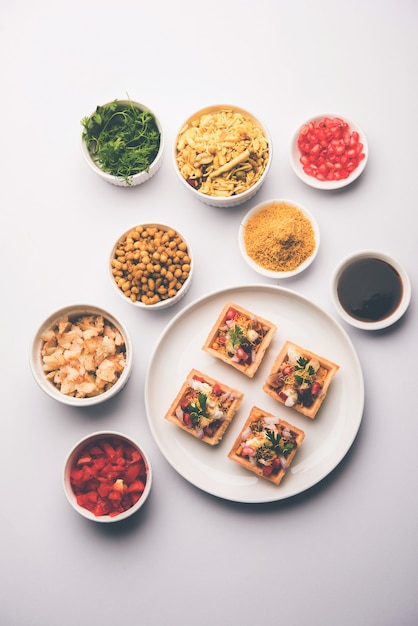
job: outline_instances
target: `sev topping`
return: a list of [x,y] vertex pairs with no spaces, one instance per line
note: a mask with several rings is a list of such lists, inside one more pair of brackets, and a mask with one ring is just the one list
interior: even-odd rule
[[245,225],[244,234],[244,241],[246,252],[255,263],[267,270],[288,272],[296,269],[314,253],[316,244],[315,235],[311,222],[300,209],[284,202],[273,202],[272,204],[262,209],[251,216]]

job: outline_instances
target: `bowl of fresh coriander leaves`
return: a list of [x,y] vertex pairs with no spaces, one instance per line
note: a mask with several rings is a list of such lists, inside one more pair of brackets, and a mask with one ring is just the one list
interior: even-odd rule
[[97,106],[95,111],[89,116],[84,117],[80,122],[83,127],[82,136],[82,152],[89,166],[106,181],[118,186],[130,187],[138,185],[150,179],[159,169],[161,165],[164,142],[162,128],[158,119],[153,112],[144,105],[130,99],[124,100],[116,99],[105,104]]

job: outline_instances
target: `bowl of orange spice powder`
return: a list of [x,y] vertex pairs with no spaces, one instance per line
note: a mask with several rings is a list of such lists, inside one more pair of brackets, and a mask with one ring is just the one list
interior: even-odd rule
[[240,225],[239,232],[239,247],[243,257],[249,266],[258,273],[266,277],[279,279],[293,277],[308,268],[314,260],[318,252],[320,240],[319,228],[314,217],[306,208],[291,200],[279,199],[281,200],[269,200],[257,205],[246,214]]

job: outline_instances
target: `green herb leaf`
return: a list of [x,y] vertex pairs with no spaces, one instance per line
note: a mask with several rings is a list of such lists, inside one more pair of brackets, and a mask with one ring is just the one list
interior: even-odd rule
[[240,345],[241,342],[244,338],[244,334],[243,330],[239,325],[235,324],[228,332],[230,342],[231,342],[232,346],[236,347],[234,346]]
[[296,444],[291,442],[289,442],[284,445],[282,453],[283,453],[285,457],[289,455],[290,452],[295,448]]
[[301,357],[298,358],[297,363],[295,366],[295,370],[296,370],[300,371],[304,369],[308,363],[309,362],[307,358]]
[[279,433],[271,430],[266,430],[266,436],[270,443],[272,448],[276,453],[277,455],[281,454],[285,456],[288,456],[290,452],[294,449],[296,444],[292,442],[287,442],[283,441]]
[[124,178],[129,184],[132,176],[143,171],[147,171],[157,155],[160,147],[161,136],[154,116],[149,111],[141,110],[132,103],[122,104],[117,99],[110,103],[103,106],[97,106],[95,113],[89,118],[85,117],[80,121],[84,129],[82,136],[93,159],[98,163],[102,170],[116,176]]
[[199,425],[201,417],[208,417],[207,408],[207,395],[202,392],[199,392],[197,397],[196,402],[189,403],[185,409],[185,412],[190,414],[190,417],[194,425]]
[[201,413],[205,415],[206,417],[207,407],[207,395],[202,392],[199,392],[198,397],[199,404],[201,409]]
[[273,449],[276,450],[281,451],[280,442],[280,435],[276,432],[268,429],[267,431],[266,429],[266,437],[269,441]]

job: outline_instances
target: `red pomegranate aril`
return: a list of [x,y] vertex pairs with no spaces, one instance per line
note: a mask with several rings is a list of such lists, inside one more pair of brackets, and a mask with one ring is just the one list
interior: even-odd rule
[[299,133],[297,143],[300,153],[300,162],[305,173],[309,176],[314,177],[321,181],[328,181],[345,179],[356,169],[365,156],[358,131],[352,131],[347,123],[340,118],[326,117],[317,122],[313,121],[302,126]]

